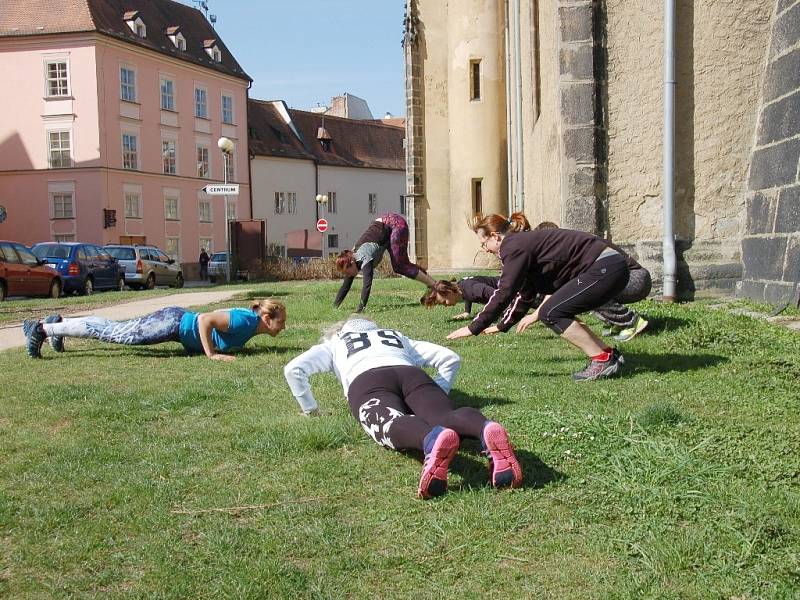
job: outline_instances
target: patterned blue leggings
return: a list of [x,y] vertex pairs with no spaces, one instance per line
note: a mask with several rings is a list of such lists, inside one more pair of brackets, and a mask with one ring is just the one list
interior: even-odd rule
[[129,345],[149,345],[172,341],[179,341],[179,329],[181,320],[186,311],[179,307],[168,307],[144,316],[124,321],[115,321],[95,316],[67,319],[59,323],[42,324],[47,336],[86,338],[95,339],[105,342]]

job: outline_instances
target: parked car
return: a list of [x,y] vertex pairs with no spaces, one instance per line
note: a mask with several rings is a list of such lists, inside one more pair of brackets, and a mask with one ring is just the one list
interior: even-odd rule
[[63,282],[63,290],[65,294],[74,292],[84,295],[91,295],[95,290],[110,289],[123,290],[125,285],[124,274],[118,262],[101,247],[94,244],[69,242],[44,242],[33,245],[32,251],[36,257],[45,261],[48,265],[59,273]]
[[185,283],[180,265],[155,246],[113,244],[105,246],[105,250],[116,259],[124,270],[125,281],[132,289],[152,289],[157,285],[166,285],[181,288]]
[[20,243],[8,241],[0,241],[0,301],[4,301],[7,296],[41,296],[58,298],[62,291],[62,281],[58,273],[52,268],[45,266],[44,262],[36,257],[27,247]]
[[217,278],[226,279],[226,270],[227,252],[218,252],[211,255],[208,267],[208,273],[209,279],[212,283],[216,282]]

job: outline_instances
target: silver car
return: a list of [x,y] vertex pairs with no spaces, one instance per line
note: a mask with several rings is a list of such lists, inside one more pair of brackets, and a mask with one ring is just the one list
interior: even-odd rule
[[184,286],[184,280],[180,265],[155,246],[114,244],[105,246],[106,251],[117,260],[124,271],[125,282],[133,289],[152,289],[157,285],[165,285],[180,288]]
[[224,281],[226,278],[226,264],[227,252],[217,252],[211,256],[208,267],[208,272],[209,280],[214,283],[219,279]]

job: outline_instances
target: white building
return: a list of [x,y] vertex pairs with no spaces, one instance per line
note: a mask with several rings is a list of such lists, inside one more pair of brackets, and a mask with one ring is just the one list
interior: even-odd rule
[[[404,128],[376,121],[354,120],[289,109],[283,101],[261,101],[250,99],[248,120],[253,202],[253,218],[266,220],[268,246],[272,252],[292,256],[319,256],[323,253],[336,254],[344,249],[351,248],[372,220],[388,212],[405,212],[405,161],[403,144]],[[319,217],[328,219],[329,227],[323,238],[315,229]],[[327,205],[316,202],[317,195],[327,196]]]

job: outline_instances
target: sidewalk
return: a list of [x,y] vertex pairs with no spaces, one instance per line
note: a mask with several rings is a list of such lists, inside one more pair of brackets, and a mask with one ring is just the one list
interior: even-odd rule
[[[124,320],[140,316],[170,306],[188,307],[208,304],[230,300],[236,295],[249,292],[248,288],[244,288],[231,291],[208,291],[177,294],[128,302],[114,306],[87,310],[70,314],[69,318],[92,315],[104,317],[115,320]],[[25,346],[26,339],[22,331],[21,323],[9,323],[0,329],[0,351]]]

